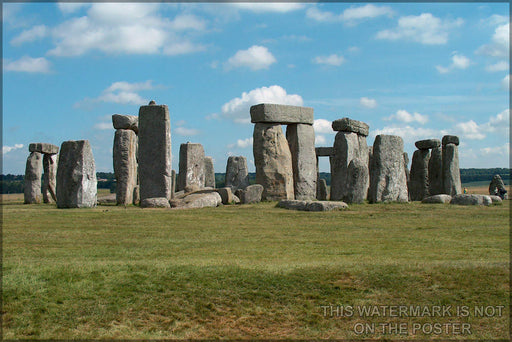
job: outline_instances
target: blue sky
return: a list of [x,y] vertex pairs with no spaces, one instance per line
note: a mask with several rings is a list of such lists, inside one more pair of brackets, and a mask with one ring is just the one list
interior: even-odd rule
[[[66,140],[90,139],[98,171],[112,171],[112,147],[114,132],[111,122],[112,113],[138,115],[138,108],[152,100],[169,106],[171,116],[173,168],[177,169],[180,144],[188,141],[202,143],[207,154],[213,157],[216,172],[224,172],[228,155],[242,155],[248,158],[250,170],[254,170],[249,107],[255,103],[270,102],[314,107],[315,113],[316,146],[332,146],[335,134],[329,126],[332,121],[346,116],[370,124],[369,146],[377,134],[396,134],[404,139],[406,151],[412,156],[415,140],[427,138],[440,138],[446,133],[460,136],[460,167],[509,167],[509,3],[403,3],[336,3],[154,4],[144,3],[110,4],[37,3],[9,4],[3,3],[3,173],[23,174],[30,142],[48,142],[59,145]],[[328,171],[328,161],[322,159],[321,170]]]

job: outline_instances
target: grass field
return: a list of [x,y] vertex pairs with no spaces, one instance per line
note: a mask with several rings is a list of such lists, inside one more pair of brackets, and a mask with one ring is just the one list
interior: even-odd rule
[[[3,198],[3,332],[5,339],[33,338],[48,339],[99,338],[358,338],[403,339],[448,338],[509,339],[509,200],[502,205],[487,207],[467,207],[447,205],[401,204],[351,205],[348,211],[321,213],[298,212],[275,208],[275,203],[177,211],[131,207],[100,206],[96,208],[57,210],[54,205],[22,205],[18,196],[10,195]],[[358,314],[357,309],[382,305],[418,306],[432,310],[434,305],[450,309],[440,317],[395,317]],[[388,324],[407,324],[406,334],[395,333]],[[429,330],[433,324],[444,324],[441,334]],[[467,307],[469,316],[457,315],[457,306]],[[461,334],[461,324],[469,324],[471,334]],[[361,326],[371,329],[373,324],[375,331],[359,334]],[[474,311],[484,307],[484,318]],[[354,315],[347,315],[350,307],[354,310]]]

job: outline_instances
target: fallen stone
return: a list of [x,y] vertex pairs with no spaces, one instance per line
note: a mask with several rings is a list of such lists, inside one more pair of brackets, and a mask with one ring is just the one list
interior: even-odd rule
[[167,198],[163,197],[159,197],[155,198],[146,198],[142,200],[141,199],[140,206],[142,208],[170,208],[169,200]]
[[308,202],[307,201],[299,200],[282,200],[278,202],[277,207],[286,209],[295,210],[305,211]]
[[326,201],[328,198],[328,190],[327,186],[326,181],[325,179],[319,179],[317,183],[317,200],[324,201]]
[[133,203],[133,195],[135,186],[137,186],[137,162],[136,158],[137,148],[137,136],[134,131],[125,129],[119,129],[115,131],[113,150],[113,160],[114,172],[116,180],[116,185],[117,205],[125,205]]
[[120,129],[131,130],[135,132],[136,133],[138,133],[138,124],[139,118],[136,116],[128,115],[114,114],[113,116],[112,114],[112,119],[113,125],[115,129]]
[[410,175],[410,179],[408,183],[409,197],[411,201],[420,201],[424,198],[429,196],[428,171],[428,166],[430,158],[430,150],[426,149],[419,149],[414,152],[412,160]]
[[306,211],[312,211],[316,212],[321,211],[333,211],[347,209],[348,207],[349,206],[345,203],[340,201],[316,201],[312,202],[308,202],[307,206],[306,207]]
[[221,196],[222,204],[231,204],[233,201],[233,196],[234,196],[230,187],[222,187],[224,188],[215,189],[219,194]]
[[332,147],[316,147],[315,150],[316,156],[319,157],[326,156],[330,156],[334,155],[334,148]]
[[215,173],[214,168],[213,161],[212,157],[206,156],[205,155],[204,162],[204,167],[205,181],[204,186],[206,187],[210,187],[215,188]]
[[43,178],[42,187],[43,203],[50,203],[52,199],[56,203],[56,186],[57,164],[57,154],[43,154]]
[[116,199],[116,195],[114,192],[113,194],[109,194],[104,196],[98,197],[97,202],[97,204],[101,205],[110,204],[115,204],[117,200]]
[[41,192],[41,179],[43,168],[43,158],[41,153],[37,152],[31,152],[27,159],[24,180],[24,204],[33,204],[40,203],[42,195]]
[[246,158],[242,156],[230,156],[227,161],[225,179],[225,186],[230,187],[234,191],[240,188],[244,188],[249,185],[248,170]]
[[458,136],[450,135],[444,135],[442,139],[442,144],[443,148],[445,145],[452,144],[454,144],[458,146],[459,144],[459,140]]
[[368,136],[369,132],[369,125],[363,122],[355,120],[348,118],[342,118],[332,122],[332,128],[334,131],[351,132],[359,134],[359,135]]
[[488,195],[466,194],[458,194],[454,196],[453,196],[451,202],[450,200],[450,204],[463,205],[483,205],[487,206],[492,204],[492,199]]
[[435,195],[424,198],[421,202],[424,203],[434,204],[437,203],[448,203],[450,202],[452,198],[450,195],[442,194],[437,194],[439,195]]
[[[253,142],[253,148],[254,160],[256,168],[256,183],[263,185],[262,199],[270,201],[284,199],[294,199],[293,170],[291,153],[286,139],[279,124],[260,123],[256,123],[254,127]],[[245,203],[241,197],[242,203]]]
[[196,185],[201,188],[205,186],[205,164],[204,160],[205,158],[204,149],[202,145],[198,143],[186,143],[180,145],[179,173],[178,176],[178,189],[182,190],[191,185]]
[[254,184],[249,186],[244,189],[238,189],[236,193],[236,196],[240,199],[240,203],[245,204],[257,203],[261,202],[264,189],[262,185],[258,184]]
[[426,139],[424,140],[416,141],[415,144],[416,147],[421,150],[428,149],[436,148],[441,146],[441,141],[438,139]]
[[307,124],[312,125],[314,121],[314,112],[313,108],[288,105],[272,104],[263,103],[250,107],[251,123],[268,123],[291,124]]
[[302,200],[311,200],[316,198],[317,176],[316,156],[315,147],[315,133],[312,125],[300,124],[291,124],[287,126],[286,134],[286,138],[288,142],[292,158],[294,190],[295,199]]
[[462,189],[461,185],[459,163],[458,150],[458,146],[450,143],[451,144],[444,145],[442,149],[442,171],[443,193],[448,194],[452,196],[462,193]]
[[59,147],[55,145],[47,143],[33,143],[29,144],[29,152],[38,152],[44,154],[57,154],[59,150]]
[[220,195],[215,191],[205,193],[193,193],[188,195],[181,199],[174,199],[170,201],[171,208],[193,209],[197,209],[207,207],[216,207],[222,204],[222,200]]
[[240,204],[241,202],[239,198],[240,197],[238,197],[235,195],[233,195],[233,203],[236,204]]
[[442,150],[440,146],[432,148],[428,166],[428,176],[429,194],[432,195],[443,194],[442,161]]
[[501,197],[499,196],[493,195],[488,196],[491,198],[493,204],[502,204],[503,201]]
[[97,202],[97,184],[95,163],[90,144],[88,140],[80,140],[78,141],[66,141],[62,143],[58,161],[56,195],[58,208],[74,208],[95,207]]

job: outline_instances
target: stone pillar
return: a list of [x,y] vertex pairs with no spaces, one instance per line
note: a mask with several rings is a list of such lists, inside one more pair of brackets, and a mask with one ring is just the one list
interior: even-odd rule
[[294,180],[294,189],[295,199],[300,200],[312,200],[316,198],[317,178],[317,166],[315,148],[315,136],[313,126],[306,124],[291,124],[287,126],[286,135],[292,157],[292,161]]
[[243,189],[249,186],[248,168],[246,158],[242,156],[230,156],[227,161],[225,179],[225,186],[230,187],[233,193],[238,189]]
[[57,208],[73,208],[92,207],[96,206],[97,198],[97,184],[95,164],[90,144],[88,140],[82,140],[78,141],[66,141],[61,144],[57,173]]
[[134,188],[137,186],[137,163],[136,159],[137,141],[137,136],[134,131],[125,129],[117,129],[114,136],[113,157],[113,163],[116,180],[116,201],[117,205],[125,205],[133,203]]
[[408,202],[408,197],[407,184],[403,158],[403,141],[401,137],[389,135],[377,135],[373,147],[373,152],[370,179],[370,187],[368,193],[368,198],[371,203],[396,201],[399,202]]
[[418,149],[413,153],[410,175],[410,179],[408,183],[409,195],[409,199],[412,201],[420,201],[429,196],[428,179],[428,165],[430,158],[430,151],[427,149]]
[[428,168],[428,173],[429,195],[431,196],[441,194],[443,194],[443,189],[442,166],[442,150],[440,146],[432,147]]
[[[171,136],[169,111],[167,105],[156,105],[152,100],[149,105],[140,107],[139,112],[138,160],[139,162],[139,184],[141,206],[149,206],[153,203],[164,203],[163,198],[169,200],[171,197],[171,162],[172,158],[171,145]],[[149,201],[149,200],[155,198],[160,200]]]
[[213,161],[212,157],[206,156],[204,159],[204,165],[205,181],[204,186],[206,187],[210,187],[215,188],[216,183],[215,182],[215,173],[214,168]]
[[33,204],[41,202],[41,180],[43,165],[42,160],[43,162],[42,154],[38,152],[31,152],[27,159],[26,166],[24,181],[24,204]]
[[43,185],[42,189],[43,201],[45,203],[50,203],[50,198],[55,202],[57,201],[56,196],[56,186],[57,164],[57,154],[43,154],[43,168],[44,172],[43,177]]
[[[366,197],[369,184],[368,162],[369,158],[368,149],[366,138],[369,132],[369,126],[365,123],[347,118],[336,120],[332,123],[333,130],[338,131],[335,138],[334,147],[334,155],[331,162],[331,189],[330,200],[342,200],[348,203],[361,203]],[[355,163],[353,167],[361,168],[365,168],[360,177],[354,177],[349,180],[349,165],[353,159],[359,159],[362,163]],[[358,184],[351,184],[356,180]]]
[[204,149],[202,145],[198,143],[192,143],[188,142],[188,143],[180,145],[179,169],[178,180],[178,191],[183,190],[189,186],[196,186],[199,188],[204,188],[205,180],[205,161],[204,163],[205,156]]
[[176,190],[176,181],[177,183],[176,175],[176,171],[173,169],[172,168],[171,175],[171,198],[174,198]]
[[443,137],[442,142],[443,147],[442,150],[442,170],[443,188],[443,192],[453,197],[454,196],[462,192],[461,186],[458,151],[459,138],[456,136],[447,135]]
[[331,163],[331,159],[334,153],[333,147],[315,147],[316,158],[317,180],[317,187],[316,200],[327,200],[329,194],[328,193],[327,185],[325,180],[320,179],[319,170],[319,157],[329,157],[329,160]]
[[404,164],[404,166],[406,174],[407,183],[409,183],[410,177],[410,171],[408,167],[409,161],[409,157],[407,152],[403,152]]
[[317,200],[324,201],[328,199],[328,192],[327,185],[325,179],[319,179],[318,183],[317,184]]

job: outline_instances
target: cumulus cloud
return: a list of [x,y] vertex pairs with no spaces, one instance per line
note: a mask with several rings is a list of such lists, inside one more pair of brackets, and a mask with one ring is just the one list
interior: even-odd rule
[[253,139],[252,137],[250,138],[242,139],[238,139],[236,143],[227,145],[228,148],[235,148],[233,147],[244,148],[251,147],[253,144]]
[[177,135],[184,136],[194,136],[200,134],[200,130],[194,129],[192,128],[178,127],[174,129],[174,131]]
[[44,57],[34,58],[28,56],[24,56],[19,59],[12,61],[8,60],[4,60],[4,71],[22,72],[33,73],[49,73],[51,68],[50,62]]
[[485,69],[486,71],[491,72],[508,71],[509,69],[509,63],[506,61],[498,61],[500,62],[486,66]]
[[442,130],[441,131],[428,128],[418,127],[420,128],[413,127],[409,125],[404,126],[386,126],[381,129],[376,129],[370,132],[370,136],[374,137],[381,134],[394,135],[401,136],[405,143],[413,143],[418,140],[427,139],[438,136],[441,136],[447,133],[446,131]]
[[315,135],[315,145],[322,145],[326,143],[326,139],[324,135]]
[[495,156],[499,155],[504,156],[508,156],[510,153],[510,145],[509,143],[505,143],[505,144],[500,146],[486,147],[482,148],[479,150],[482,155],[486,155]]
[[378,6],[371,4],[365,4],[367,5],[356,7],[351,7],[345,10],[341,14],[337,14],[326,11],[322,11],[317,7],[312,7],[307,10],[306,15],[309,18],[321,22],[343,22],[348,25],[355,25],[366,19],[370,19],[382,16],[392,16],[394,13],[390,7],[386,6]]
[[375,99],[371,99],[366,97],[362,97],[361,99],[360,97],[360,105],[366,108],[368,108],[372,109],[377,107],[377,102]]
[[396,40],[402,39],[428,45],[433,45],[446,44],[448,41],[449,31],[454,28],[462,26],[463,22],[463,19],[459,18],[455,20],[444,19],[444,20],[434,16],[430,13],[423,13],[418,16],[405,16],[399,18],[397,27],[390,29],[379,31],[376,36],[377,39]]
[[315,133],[334,133],[334,131],[332,129],[332,122],[325,119],[315,119],[313,125],[313,126]]
[[17,36],[11,40],[11,44],[17,46],[18,46],[24,43],[36,41],[37,40],[47,36],[49,32],[47,26],[43,25],[39,25],[24,31]]
[[24,147],[24,145],[22,144],[16,144],[13,146],[2,146],[2,154],[6,154],[12,151],[20,149]]
[[455,52],[452,57],[452,63],[447,67],[440,66],[436,66],[436,70],[437,69],[439,73],[444,74],[449,72],[455,69],[465,69],[469,67],[471,63],[469,59],[465,56],[460,54],[458,54]]
[[500,134],[504,137],[508,137],[510,124],[509,123],[510,112],[508,108],[495,116],[491,116],[488,121],[482,124],[478,124],[472,120],[465,122],[458,123],[454,126],[454,130],[464,138],[470,140],[480,140],[485,139],[488,133]]
[[296,94],[287,94],[286,90],[277,85],[275,85],[268,87],[263,87],[254,89],[248,92],[243,92],[240,97],[233,98],[222,106],[222,117],[226,118],[238,123],[250,123],[250,106],[262,103],[270,103],[290,105],[301,106],[303,105],[303,100],[301,96]]
[[270,12],[281,13],[285,13],[302,9],[306,6],[300,3],[272,3],[256,2],[254,3],[234,3],[230,5],[238,9],[250,11],[258,13]]
[[510,24],[506,23],[497,27],[493,35],[489,44],[481,45],[476,51],[477,54],[492,56],[493,57],[504,58],[508,59],[509,51],[510,29]]
[[425,124],[428,120],[428,116],[415,112],[412,114],[408,112],[405,110],[398,110],[396,113],[386,118],[383,119],[386,120],[396,120],[401,122],[408,123],[417,122],[421,124]]
[[75,107],[87,107],[99,102],[134,105],[141,105],[146,104],[150,101],[138,95],[138,91],[149,90],[156,88],[149,79],[149,81],[138,83],[131,83],[122,81],[113,83],[102,92],[102,94],[95,98],[87,98],[75,104]]
[[486,136],[482,131],[482,129],[472,120],[465,122],[457,123],[454,128],[463,138],[471,140],[481,140],[485,138]]
[[332,54],[328,56],[318,56],[313,59],[313,63],[318,64],[322,64],[334,66],[339,66],[344,63],[344,58],[342,55]]
[[94,125],[93,128],[99,130],[109,130],[113,129],[113,126],[111,122],[101,122]]
[[266,47],[262,46],[255,45],[246,50],[240,50],[235,53],[235,55],[229,58],[225,65],[226,70],[230,70],[235,68],[246,67],[254,71],[262,69],[268,69],[270,65],[276,62],[276,58],[272,54]]

